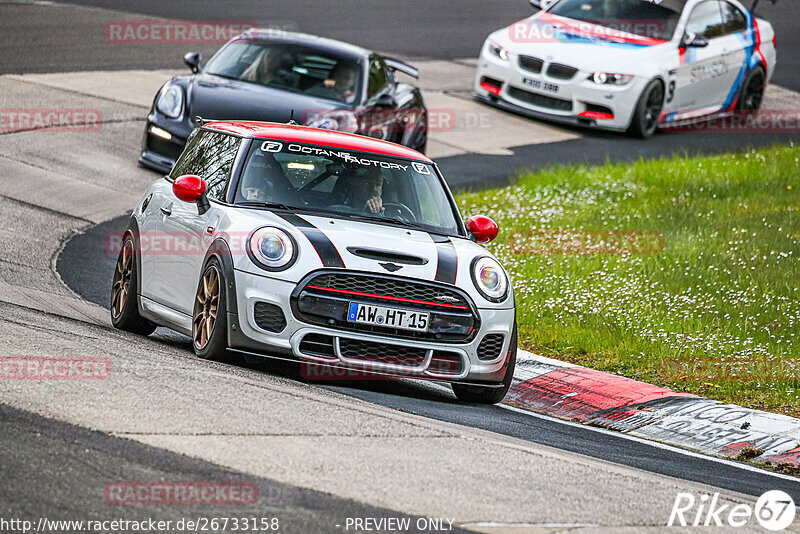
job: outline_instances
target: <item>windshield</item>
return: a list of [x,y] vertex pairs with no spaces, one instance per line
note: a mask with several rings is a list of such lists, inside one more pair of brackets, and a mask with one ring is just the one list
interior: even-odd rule
[[450,235],[458,235],[457,216],[434,166],[430,164],[383,156],[281,141],[266,141],[258,139],[251,147],[238,184],[234,203],[241,205],[261,205],[360,220],[367,220]]
[[203,72],[225,77],[305,94],[352,105],[357,103],[358,97],[361,93],[361,70],[355,60],[349,58],[337,57],[310,47],[283,43],[265,43],[245,41],[237,41],[225,47],[210,60]]
[[618,31],[666,41],[671,39],[677,27],[685,0],[664,0],[657,2],[650,0],[561,0],[552,7],[548,12],[552,14],[613,29]]

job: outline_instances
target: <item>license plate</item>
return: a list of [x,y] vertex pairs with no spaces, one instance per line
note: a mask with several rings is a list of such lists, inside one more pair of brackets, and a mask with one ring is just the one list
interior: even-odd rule
[[554,93],[558,93],[560,88],[557,84],[555,84],[525,77],[522,78],[523,84],[533,88]]
[[397,309],[354,302],[349,302],[348,318],[348,322],[368,324],[408,330],[421,331],[427,331],[429,323],[429,313]]

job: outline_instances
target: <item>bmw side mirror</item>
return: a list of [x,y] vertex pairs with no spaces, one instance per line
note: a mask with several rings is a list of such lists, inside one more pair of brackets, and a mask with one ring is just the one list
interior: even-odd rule
[[182,175],[173,181],[173,192],[179,200],[189,203],[196,203],[198,207],[198,212],[202,215],[210,209],[210,205],[206,193],[207,186],[205,181],[200,176],[194,175]]
[[200,68],[200,63],[202,59],[202,55],[197,52],[190,52],[185,55],[183,59],[185,64],[191,69],[191,72],[195,74],[199,72]]
[[469,218],[466,224],[466,228],[472,235],[477,243],[486,243],[495,239],[498,234],[499,228],[496,222],[492,219],[488,217],[480,215],[476,215]]
[[396,108],[398,104],[396,99],[392,95],[388,93],[384,93],[379,96],[375,101],[374,106],[376,108]]
[[682,47],[687,48],[691,47],[698,48],[703,48],[709,46],[709,41],[705,37],[692,33],[686,33],[682,41]]

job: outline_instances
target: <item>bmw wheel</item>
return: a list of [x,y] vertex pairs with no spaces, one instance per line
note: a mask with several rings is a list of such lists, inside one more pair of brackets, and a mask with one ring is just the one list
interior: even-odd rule
[[742,92],[736,105],[736,109],[740,111],[755,111],[760,109],[765,91],[766,77],[763,68],[756,66],[748,75],[742,88]]
[[649,138],[653,136],[657,130],[663,105],[665,91],[663,83],[657,79],[653,79],[646,87],[642,93],[637,103],[632,121],[628,132],[635,137],[644,138]]
[[515,323],[509,347],[509,358],[508,365],[500,388],[495,388],[475,386],[452,383],[452,389],[458,400],[469,403],[482,404],[496,404],[502,401],[506,395],[511,385],[516,364],[517,348],[517,328]]
[[207,265],[199,282],[193,309],[192,336],[194,351],[201,358],[216,361],[223,361],[227,359],[227,336],[226,329],[225,282],[219,262],[214,257]]
[[156,329],[156,325],[140,315],[138,307],[138,279],[137,264],[135,256],[136,250],[132,235],[127,234],[118,258],[112,284],[110,309],[112,325],[116,328],[141,335],[149,335]]

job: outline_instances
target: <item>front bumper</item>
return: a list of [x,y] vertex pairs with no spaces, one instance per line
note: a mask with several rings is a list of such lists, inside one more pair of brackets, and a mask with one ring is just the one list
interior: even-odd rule
[[474,86],[474,95],[479,100],[512,112],[539,119],[577,126],[590,127],[614,131],[626,131],[630,125],[639,97],[649,81],[637,76],[625,86],[599,85],[588,79],[590,73],[579,70],[571,79],[567,80],[551,77],[547,73],[550,63],[545,61],[540,72],[536,73],[521,67],[519,55],[511,54],[506,62],[489,55],[485,47],[479,59]]
[[[493,385],[502,382],[515,319],[515,309],[477,309],[480,319],[479,330],[462,343],[406,339],[304,322],[297,318],[292,306],[292,295],[299,286],[295,283],[235,270],[235,282],[237,297],[236,331],[229,331],[230,348],[258,354],[287,356],[310,363],[391,376]],[[283,321],[268,324],[272,331],[265,330],[263,317],[257,317],[257,305],[278,307],[283,315]],[[488,360],[486,349],[482,349],[483,358],[478,357],[479,347],[488,334],[493,334],[496,341],[502,335],[502,343],[495,343],[493,350],[496,356]],[[323,372],[319,378],[331,377]],[[353,377],[347,374],[334,376]]]

